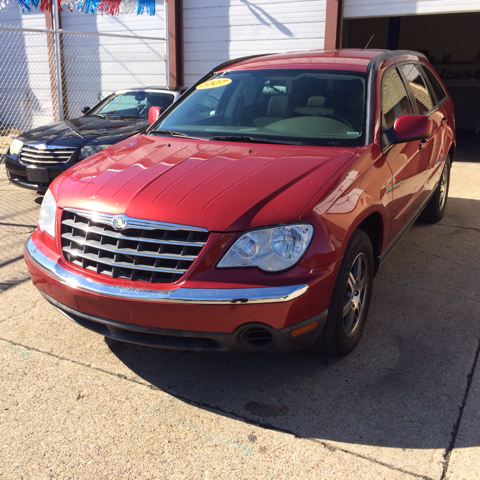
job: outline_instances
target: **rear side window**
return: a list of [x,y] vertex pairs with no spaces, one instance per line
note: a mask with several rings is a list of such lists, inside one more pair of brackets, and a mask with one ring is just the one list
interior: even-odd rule
[[406,114],[411,114],[412,110],[408,98],[407,93],[400,76],[394,67],[383,76],[382,95],[382,109],[385,122],[387,128],[391,128],[398,116]]
[[418,111],[419,114],[425,114],[433,108],[433,102],[424,79],[415,64],[405,64],[400,66],[401,69],[410,85],[410,89],[413,95]]
[[423,65],[421,67],[425,75],[428,79],[431,85],[435,95],[437,99],[437,103],[439,103],[447,96],[443,88],[440,84],[435,76],[429,68]]

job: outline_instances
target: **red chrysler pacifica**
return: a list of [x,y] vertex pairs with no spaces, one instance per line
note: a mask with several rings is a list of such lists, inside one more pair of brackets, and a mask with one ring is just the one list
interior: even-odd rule
[[65,172],[52,183],[43,200],[38,227],[25,244],[25,256],[33,282],[47,300],[73,321],[105,336],[127,342],[180,350],[243,351],[296,350],[310,345],[329,356],[345,356],[358,345],[366,321],[375,273],[384,259],[420,214],[425,221],[438,222],[444,214],[455,144],[453,105],[440,79],[422,54],[409,51],[340,50],[301,52],[250,57],[220,65],[194,85],[146,131],[102,151]]

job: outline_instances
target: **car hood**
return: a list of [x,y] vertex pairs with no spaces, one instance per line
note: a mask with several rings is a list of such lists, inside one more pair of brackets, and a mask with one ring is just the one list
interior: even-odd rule
[[86,116],[75,119],[60,121],[55,123],[40,127],[22,134],[19,139],[24,142],[40,142],[47,145],[66,146],[79,148],[91,143],[96,144],[110,144],[115,143],[124,138],[131,135],[145,130],[149,124],[147,119],[139,118],[127,118],[117,117],[103,118],[90,116]]
[[261,226],[296,222],[307,204],[321,188],[356,152],[358,148],[310,147],[220,142],[137,135],[95,155],[64,173],[52,185],[53,194],[61,208],[68,207],[113,214],[125,214],[132,217],[202,227],[212,231],[240,231]]

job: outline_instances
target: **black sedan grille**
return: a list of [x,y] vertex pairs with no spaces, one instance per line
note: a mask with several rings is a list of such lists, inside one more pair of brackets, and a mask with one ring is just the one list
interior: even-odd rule
[[[62,249],[66,260],[85,269],[114,278],[122,278],[134,281],[145,281],[153,283],[171,283],[180,279],[198,256],[209,236],[209,232],[204,229],[131,218],[123,215],[119,216],[109,215],[64,208],[62,216],[61,233]],[[113,227],[114,221],[120,217],[126,226],[120,230]]]
[[30,166],[30,165],[37,166],[48,167],[62,165],[69,161],[76,150],[74,147],[65,147],[46,145],[41,146],[45,148],[41,148],[37,145],[24,145],[20,152],[20,163]]

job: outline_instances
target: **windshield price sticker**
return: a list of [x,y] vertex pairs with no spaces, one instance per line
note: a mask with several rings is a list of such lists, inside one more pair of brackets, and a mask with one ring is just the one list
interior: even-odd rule
[[201,84],[196,87],[198,89],[203,89],[216,88],[224,86],[229,84],[233,81],[232,80],[228,78],[217,78],[219,79],[210,80],[205,82]]

